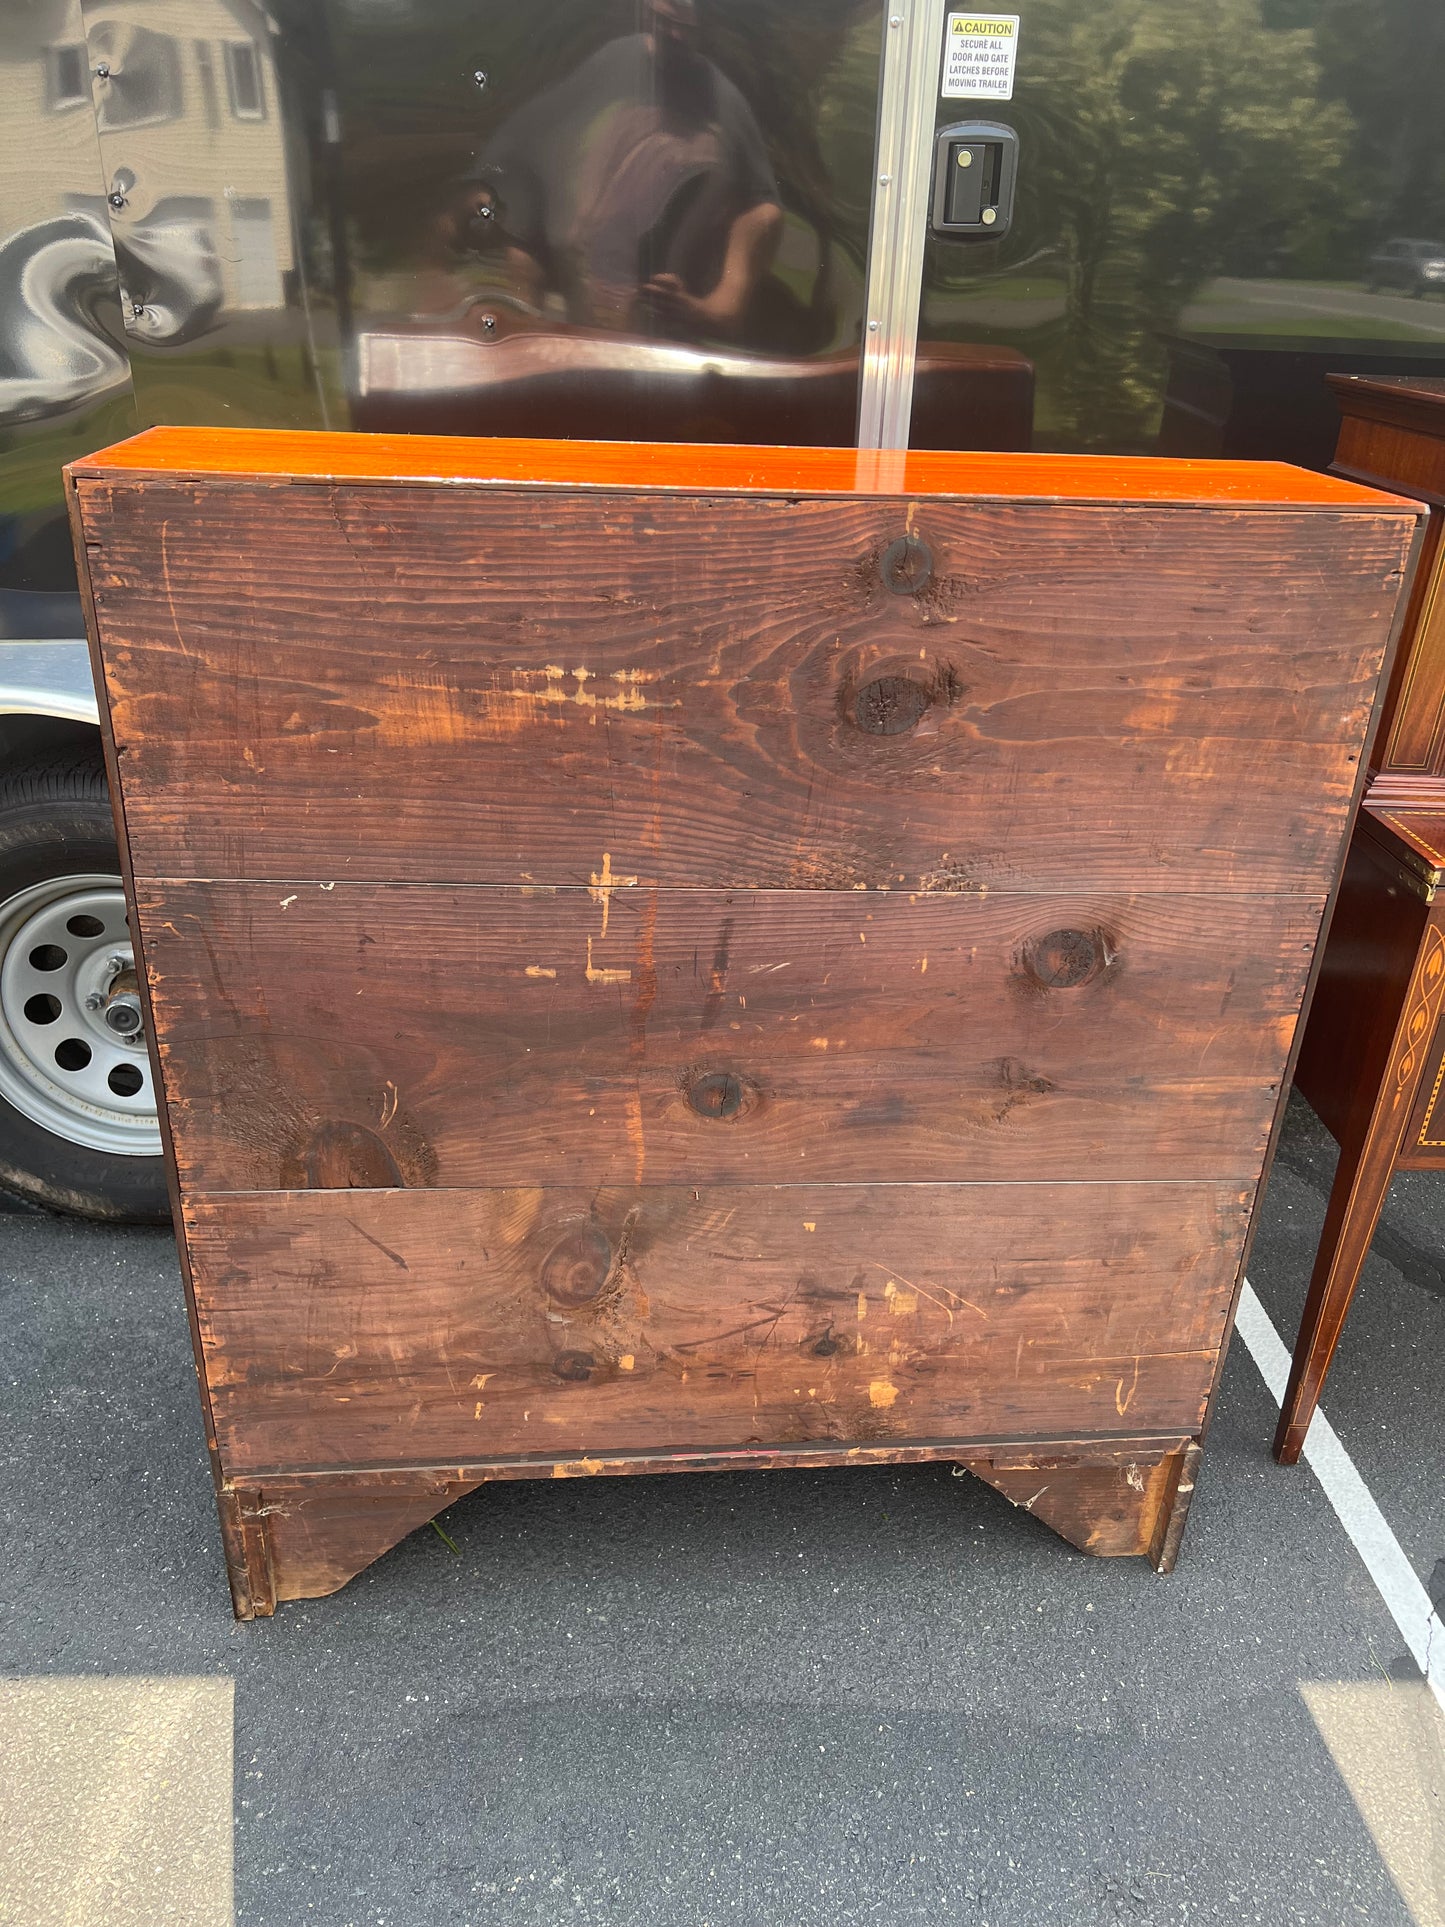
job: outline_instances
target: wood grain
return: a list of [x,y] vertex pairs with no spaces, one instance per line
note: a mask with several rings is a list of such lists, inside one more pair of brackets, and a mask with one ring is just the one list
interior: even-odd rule
[[1294,899],[763,892],[659,892],[623,882],[560,890],[349,885],[140,884],[139,911],[183,1180],[201,1191],[349,1187],[871,1180],[1250,1176],[1258,1167],[1323,905]]
[[157,431],[70,470],[135,922],[169,1108],[197,1350],[215,1430],[218,1489],[237,1610],[329,1590],[478,1480],[724,1465],[957,1459],[1085,1548],[1173,1562],[1320,907],[1330,892],[1419,509],[1338,480],[1257,466]]
[[1378,378],[1338,375],[1329,378],[1343,416],[1334,465],[1338,472],[1416,497],[1431,507],[1390,678],[1379,706],[1379,725],[1371,756],[1371,794],[1396,805],[1438,807],[1445,796],[1445,382],[1414,378]]
[[1077,1547],[1098,1557],[1149,1554],[1167,1529],[1186,1448],[1169,1454],[1099,1466],[1072,1462],[1065,1456],[1052,1463],[1045,1455],[1026,1465],[969,1460],[969,1470]]
[[233,1563],[237,1616],[269,1616],[279,1601],[327,1596],[412,1531],[484,1483],[536,1478],[584,1479],[669,1472],[744,1471],[921,1464],[951,1459],[1083,1550],[1102,1557],[1148,1553],[1160,1570],[1168,1570],[1168,1542],[1181,1531],[1188,1490],[1180,1476],[1199,1454],[1187,1440],[1149,1437],[1112,1441],[1064,1441],[994,1446],[984,1453],[941,1444],[874,1443],[862,1446],[795,1446],[656,1455],[496,1461],[401,1472],[281,1475],[224,1489],[221,1503],[239,1548]]
[[[922,502],[911,521],[933,554],[929,583],[916,595],[889,592],[878,561],[909,519],[895,502],[558,495],[524,491],[81,483],[82,505],[133,859],[137,875],[583,883],[602,865],[662,885],[931,889],[1115,887],[1324,891],[1331,874],[1413,521],[1392,515]],[[860,725],[878,684],[907,685],[919,702],[901,734]]]
[[1394,1172],[1401,1165],[1436,1162],[1439,1155],[1406,1141],[1418,1131],[1427,1084],[1438,1068],[1438,1029],[1445,1000],[1445,902],[1389,853],[1388,840],[1374,823],[1369,834],[1357,826],[1320,975],[1320,993],[1301,1055],[1301,1086],[1340,1141],[1340,1150],[1276,1434],[1275,1456],[1291,1465],[1300,1455]]
[[1341,1146],[1295,1348],[1273,1449],[1286,1465],[1298,1461],[1396,1169],[1445,1165],[1438,1110],[1445,1056],[1441,993],[1445,980],[1445,928],[1439,896],[1445,804],[1445,382],[1330,377],[1343,416],[1335,468],[1415,495],[1431,509],[1391,671],[1378,707],[1379,725],[1370,756],[1369,793],[1358,818],[1301,1048],[1297,1082]]
[[1169,1569],[1169,1542],[1178,1538],[1190,1487],[1181,1476],[1199,1455],[1190,1441],[1150,1436],[1112,1441],[1058,1441],[991,1446],[985,1453],[942,1444],[873,1443],[841,1449],[836,1445],[733,1449],[696,1453],[472,1462],[463,1467],[363,1473],[274,1475],[222,1489],[221,1510],[236,1550],[231,1564],[237,1617],[270,1616],[279,1601],[331,1595],[401,1539],[484,1483],[539,1478],[587,1479],[670,1472],[745,1471],[922,1464],[951,1459],[1080,1548],[1098,1556],[1148,1553],[1160,1571]]
[[1028,1185],[989,1186],[681,1188],[194,1195],[185,1210],[199,1321],[221,1452],[231,1479],[273,1470],[456,1464],[487,1457],[806,1443],[1190,1433],[1198,1423],[1232,1288],[1250,1196],[1246,1186]]
[[1301,1046],[1294,1082],[1342,1147],[1357,1148],[1369,1125],[1382,1079],[1386,1076],[1400,1013],[1430,914],[1425,887],[1410,888],[1400,857],[1371,833],[1374,812],[1366,804],[1352,842]]

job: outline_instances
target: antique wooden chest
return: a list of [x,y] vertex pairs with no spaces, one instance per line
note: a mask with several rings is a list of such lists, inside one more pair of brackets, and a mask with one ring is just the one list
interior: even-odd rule
[[155,429],[69,470],[169,1140],[196,1345],[237,1612],[328,1591],[484,1479],[724,1467],[956,1460],[1089,1550],[1173,1560],[1321,920],[1335,882],[1418,507],[1336,479],[1270,466],[937,454],[877,463],[838,451],[503,442]]

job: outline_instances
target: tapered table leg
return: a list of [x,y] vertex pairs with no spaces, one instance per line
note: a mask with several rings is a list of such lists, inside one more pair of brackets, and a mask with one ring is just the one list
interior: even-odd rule
[[1281,1464],[1297,1463],[1381,1212],[1394,1167],[1394,1153],[1368,1141],[1362,1146],[1341,1155],[1294,1353],[1288,1386],[1274,1443],[1274,1455]]
[[1371,1074],[1378,1091],[1367,1118],[1344,1138],[1274,1444],[1275,1457],[1283,1464],[1297,1463],[1400,1155],[1419,1086],[1432,1055],[1428,1048],[1445,989],[1445,937],[1432,915],[1421,936],[1415,964],[1386,1058]]

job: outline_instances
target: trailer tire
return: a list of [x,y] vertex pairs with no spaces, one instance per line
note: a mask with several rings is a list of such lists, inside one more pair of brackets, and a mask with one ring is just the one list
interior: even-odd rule
[[0,1187],[50,1209],[98,1219],[149,1223],[169,1221],[169,1210],[150,1065],[137,1032],[124,969],[133,964],[113,821],[99,753],[69,748],[0,777]]

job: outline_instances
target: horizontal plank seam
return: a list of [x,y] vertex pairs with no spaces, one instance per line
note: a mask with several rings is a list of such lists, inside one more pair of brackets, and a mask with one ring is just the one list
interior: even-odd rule
[[381,1462],[363,1465],[353,1460],[333,1467],[288,1468],[278,1465],[227,1473],[228,1487],[243,1487],[265,1480],[315,1481],[393,1476],[425,1477],[451,1483],[483,1476],[490,1469],[537,1468],[540,1472],[556,1465],[574,1465],[589,1459],[610,1463],[632,1461],[655,1464],[671,1460],[721,1461],[762,1456],[794,1457],[828,1455],[885,1456],[896,1451],[927,1452],[943,1457],[966,1453],[983,1456],[1015,1451],[1065,1454],[1075,1448],[1108,1448],[1122,1455],[1138,1446],[1140,1453],[1165,1453],[1189,1443],[1192,1434],[1176,1430],[1158,1434],[1082,1434],[1062,1440],[1052,1435],[975,1436],[957,1439],[891,1439],[884,1441],[823,1441],[781,1444],[615,1448],[492,1458],[467,1462]]
[[930,1190],[1047,1189],[1072,1186],[1119,1190],[1158,1187],[1249,1190],[1258,1180],[1254,1168],[1246,1173],[1215,1176],[1109,1179],[1031,1178],[896,1180],[802,1180],[792,1183],[747,1179],[681,1180],[638,1185],[624,1181],[593,1183],[581,1180],[523,1184],[344,1187],[303,1186],[288,1188],[217,1190],[188,1187],[182,1205],[212,1204],[240,1199],[363,1198],[403,1195],[422,1197],[468,1195],[494,1197],[513,1192],[544,1193],[595,1190],[637,1194],[727,1189],[775,1192],[824,1191]]
[[[878,896],[907,897],[942,904],[954,901],[1020,898],[1076,899],[1161,897],[1177,901],[1180,889],[1187,886],[1193,895],[1223,902],[1323,903],[1327,894],[1323,889],[1261,890],[1201,887],[1192,874],[1152,886],[1076,883],[1052,885],[1001,884],[957,890],[931,890],[894,886],[836,889],[759,884],[641,882],[614,885],[615,898],[642,897],[656,890],[672,895],[703,896],[761,895],[797,898],[800,902],[829,897],[859,899]],[[340,877],[169,875],[135,872],[136,888],[312,888],[329,892],[337,888],[511,891],[523,896],[549,892],[595,896],[595,886],[584,880],[519,882],[478,879],[444,879],[355,876]]]
[[901,499],[948,506],[1119,512],[1137,509],[1316,516],[1320,514],[1370,517],[1385,522],[1422,519],[1428,511],[1421,501],[1391,494],[1375,485],[1375,499],[1302,501],[1244,494],[1212,497],[1118,493],[1080,496],[1014,491],[995,493],[947,493],[904,487],[891,491],[807,485],[595,480],[584,477],[559,479],[417,474],[328,474],[306,475],[197,469],[89,468],[76,464],[70,470],[77,485],[95,482],[150,485],[205,483],[208,489],[355,488],[438,488],[526,494],[586,492],[648,499],[662,494],[705,503],[719,497],[785,505],[810,500],[891,506]]

